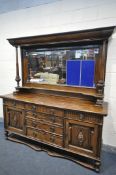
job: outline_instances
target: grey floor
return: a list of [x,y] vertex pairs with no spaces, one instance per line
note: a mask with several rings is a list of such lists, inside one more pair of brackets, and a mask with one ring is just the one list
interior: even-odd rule
[[[35,151],[27,146],[13,142],[6,140],[5,139],[3,131],[3,123],[0,123],[0,175],[96,175],[99,173],[96,173],[81,166],[71,161],[65,159],[52,157],[47,155],[47,153],[43,152],[39,152]],[[100,175],[116,175],[116,154],[111,153],[103,151],[102,154],[102,165]]]

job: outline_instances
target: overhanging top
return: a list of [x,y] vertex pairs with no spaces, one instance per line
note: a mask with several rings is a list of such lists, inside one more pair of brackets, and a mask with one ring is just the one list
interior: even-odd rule
[[24,37],[18,38],[14,38],[8,39],[9,43],[13,46],[21,46],[38,45],[55,44],[59,43],[76,42],[83,42],[98,41],[102,41],[108,39],[112,33],[115,27],[116,26],[110,26],[112,27],[98,28],[86,30],[77,31],[69,32],[59,33],[43,35],[36,36]]

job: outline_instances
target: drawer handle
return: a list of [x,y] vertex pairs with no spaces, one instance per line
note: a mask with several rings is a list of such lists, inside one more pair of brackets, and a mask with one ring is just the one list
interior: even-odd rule
[[32,121],[32,126],[35,127],[37,126],[37,123],[33,122]]
[[55,136],[53,135],[50,136],[50,141],[54,143],[55,141]]
[[55,116],[50,116],[50,119],[54,124],[55,120]]
[[13,104],[13,106],[16,106],[16,101],[14,101]]
[[82,120],[84,119],[84,115],[82,114],[80,114],[79,119]]
[[54,109],[50,109],[51,114],[55,114],[55,113]]
[[32,116],[37,117],[37,114],[35,113],[32,114],[34,115]]
[[32,106],[32,110],[36,110],[36,106]]
[[53,127],[50,127],[50,132],[55,132],[55,127],[51,126]]

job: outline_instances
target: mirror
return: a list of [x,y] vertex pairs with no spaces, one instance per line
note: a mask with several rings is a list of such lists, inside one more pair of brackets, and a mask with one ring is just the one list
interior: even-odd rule
[[28,76],[27,81],[32,83],[51,84],[59,85],[78,86],[91,87],[95,87],[94,77],[96,58],[97,60],[100,55],[100,50],[98,46],[94,45],[95,46],[75,47],[77,46],[71,47],[64,47],[56,48],[58,47],[52,48],[36,48],[29,50],[29,49],[25,52],[28,56]]

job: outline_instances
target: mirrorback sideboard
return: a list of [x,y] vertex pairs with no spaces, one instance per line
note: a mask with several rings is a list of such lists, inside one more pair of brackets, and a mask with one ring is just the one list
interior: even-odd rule
[[[47,151],[49,155],[61,157],[69,159],[86,167],[99,172],[101,161],[100,156],[102,141],[102,131],[104,116],[107,116],[108,103],[103,101],[104,95],[105,74],[107,53],[108,38],[110,37],[113,31],[114,27],[107,27],[105,28],[100,28],[87,30],[62,33],[27,37],[8,39],[9,43],[16,49],[16,78],[17,86],[15,91],[10,94],[1,96],[3,99],[4,121],[5,134],[7,139],[28,145],[36,150],[42,150]],[[20,77],[18,55],[19,47],[21,51],[21,63],[22,71],[21,73],[22,77]],[[22,83],[20,86],[20,79]]]

